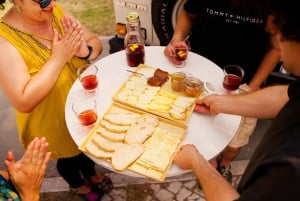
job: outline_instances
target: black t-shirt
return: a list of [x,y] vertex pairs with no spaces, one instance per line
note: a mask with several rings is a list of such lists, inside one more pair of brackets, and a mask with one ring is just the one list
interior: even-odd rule
[[299,116],[300,112],[300,79],[291,84],[288,90],[289,100],[273,121],[256,150],[252,157],[238,186],[238,191],[242,194],[238,201],[249,201],[264,200],[281,201],[285,200],[292,201],[300,201],[300,195],[299,189],[300,185],[300,120]]
[[197,53],[209,59],[214,62],[219,66],[222,67],[228,64],[236,64],[241,66],[245,71],[245,75],[243,82],[249,82],[253,76],[256,70],[267,50],[269,42],[268,35],[264,30],[265,23],[270,0],[244,0],[240,1],[236,0],[226,0],[222,1],[206,0],[187,0],[183,8],[189,13],[197,16],[190,38],[191,46],[192,51]]

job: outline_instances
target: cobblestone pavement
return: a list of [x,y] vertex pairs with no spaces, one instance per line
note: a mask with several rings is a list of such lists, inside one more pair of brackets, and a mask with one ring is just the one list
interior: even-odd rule
[[[197,180],[194,174],[191,172],[179,176],[167,178],[162,184],[149,179],[143,178],[130,177],[115,173],[108,173],[114,184],[113,191],[103,196],[102,201],[205,201],[202,192],[197,187]],[[68,190],[68,187],[61,178],[58,177],[54,178],[48,178],[42,188],[41,201],[80,201],[83,200]],[[245,161],[239,161],[233,162],[232,166],[233,180],[232,185],[236,187],[243,173],[248,161],[244,160]]]

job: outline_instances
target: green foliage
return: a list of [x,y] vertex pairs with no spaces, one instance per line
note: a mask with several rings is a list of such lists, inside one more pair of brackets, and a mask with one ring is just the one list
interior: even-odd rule
[[57,0],[63,7],[67,9],[83,24],[90,30],[100,35],[113,35],[115,32],[115,19],[113,5],[113,0]]
[[[108,35],[113,35],[115,32],[115,18],[113,6],[113,0],[57,0],[57,2],[61,4],[64,8],[68,10],[83,24],[90,30],[99,35],[105,36]],[[5,6],[5,10],[0,10],[0,17],[8,10],[12,3],[7,2]]]

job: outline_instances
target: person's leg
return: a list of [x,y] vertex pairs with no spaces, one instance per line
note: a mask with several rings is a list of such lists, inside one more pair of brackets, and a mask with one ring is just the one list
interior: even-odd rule
[[57,164],[57,169],[60,174],[67,182],[70,186],[70,189],[86,201],[99,200],[103,195],[102,191],[98,191],[92,188],[92,186],[85,181],[82,177],[80,168],[81,164],[80,162],[82,157],[80,153],[79,155],[69,158],[58,159]]
[[215,157],[209,160],[210,164],[215,168],[217,168],[218,164],[217,157],[219,156],[215,156]]
[[86,178],[94,176],[96,173],[95,166],[95,162],[93,161],[84,154],[82,153],[77,156],[76,161],[78,165],[79,170],[84,178]]
[[222,167],[223,166],[227,167],[230,166],[231,161],[233,161],[233,160],[239,153],[241,148],[239,147],[235,147],[227,146],[223,151],[221,154],[221,159],[218,163],[218,165]]
[[84,181],[81,176],[79,169],[76,164],[74,158],[76,157],[72,157],[70,158],[62,158],[57,160],[57,169],[59,173],[65,180],[70,186],[72,188],[77,188],[83,185],[84,183]]
[[78,160],[77,163],[81,165],[79,167],[82,175],[88,183],[89,183],[93,186],[96,186],[100,192],[107,193],[111,191],[113,187],[113,185],[111,180],[109,177],[102,174],[96,172],[95,168],[95,164],[92,160],[82,153],[78,156]]

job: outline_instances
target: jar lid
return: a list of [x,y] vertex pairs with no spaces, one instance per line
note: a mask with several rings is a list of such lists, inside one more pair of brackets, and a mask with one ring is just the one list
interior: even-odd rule
[[129,12],[126,17],[127,21],[130,22],[134,22],[138,20],[139,20],[139,14],[136,12]]

